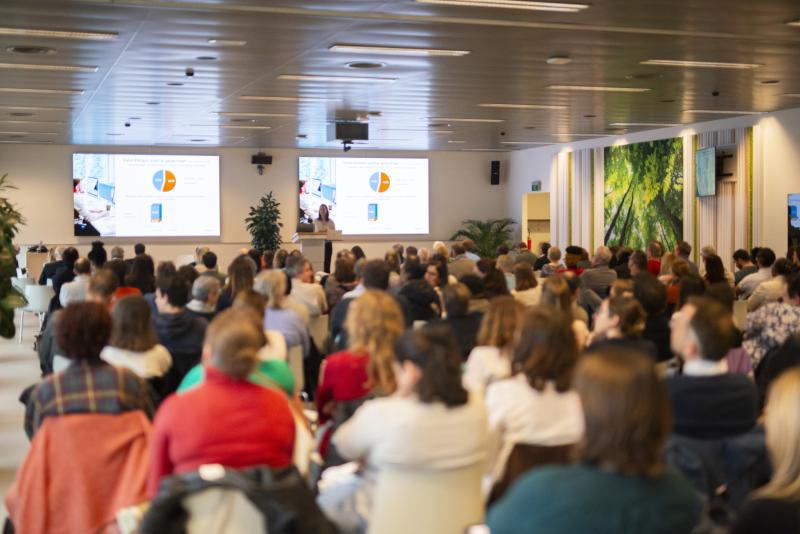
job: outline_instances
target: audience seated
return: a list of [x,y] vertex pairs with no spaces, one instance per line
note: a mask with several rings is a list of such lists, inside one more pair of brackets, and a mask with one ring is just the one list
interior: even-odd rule
[[301,255],[288,258],[287,262],[286,271],[287,275],[291,278],[291,290],[289,296],[289,300],[304,307],[311,318],[315,318],[320,316],[328,311],[324,288],[319,284],[315,283],[314,278],[314,271],[311,262]]
[[201,276],[209,276],[214,278],[219,282],[220,286],[224,286],[227,278],[225,274],[219,272],[217,255],[211,251],[207,251],[202,256],[201,261],[202,269],[197,270]]
[[158,342],[152,320],[149,306],[141,296],[132,295],[121,299],[114,306],[111,313],[113,327],[108,345],[104,347],[100,355],[103,360],[112,365],[129,369],[144,379],[163,377],[172,366],[172,358],[168,350]]
[[209,322],[214,318],[217,313],[217,303],[221,293],[221,286],[217,277],[203,274],[197,277],[192,284],[191,295],[191,299],[186,305],[186,309],[189,314],[202,318]]
[[425,281],[439,293],[443,287],[450,283],[447,259],[445,255],[437,253],[432,256],[427,265],[425,275],[424,277]]
[[332,275],[328,276],[325,286],[325,293],[328,309],[333,310],[336,305],[341,301],[343,295],[353,290],[357,286],[357,281],[354,269],[355,263],[354,259],[348,251],[343,251],[337,257],[334,266],[334,271]]
[[513,273],[514,265],[514,258],[509,254],[505,254],[497,257],[496,268],[502,273],[505,279],[505,284],[507,291],[513,291],[516,284],[516,280]]
[[544,277],[550,276],[557,273],[563,266],[561,262],[561,250],[556,247],[549,247],[547,254],[548,262],[541,267],[541,276]]
[[117,258],[113,258],[104,265],[103,269],[110,271],[115,276],[117,283],[117,287],[112,298],[111,304],[112,306],[118,301],[126,296],[137,295],[141,296],[142,294],[138,288],[125,285],[126,273],[126,268],[122,259]]
[[168,475],[196,470],[200,465],[217,463],[229,467],[240,468],[259,465],[282,467],[291,464],[295,440],[295,423],[285,394],[279,390],[249,383],[246,379],[258,363],[258,352],[266,342],[260,318],[250,310],[229,310],[222,313],[212,321],[202,348],[206,382],[192,390],[171,396],[164,401],[155,419],[152,440],[152,463],[148,485],[148,494],[154,497],[162,479]]
[[681,534],[691,532],[699,517],[701,506],[693,488],[681,475],[662,463],[662,450],[669,431],[669,405],[663,385],[659,383],[653,360],[638,353],[622,349],[595,353],[579,359],[573,383],[582,403],[585,422],[585,435],[578,448],[576,464],[569,466],[552,466],[536,469],[519,480],[489,512],[487,522],[493,534],[540,532],[544,524],[548,533],[611,532],[617,534],[653,532]]
[[25,431],[31,439],[47,418],[75,414],[116,414],[133,410],[141,410],[150,417],[153,411],[147,384],[130,370],[109,365],[100,358],[103,347],[108,343],[111,333],[112,321],[105,305],[95,302],[76,302],[65,307],[58,319],[56,329],[58,345],[71,363],[64,371],[49,375],[33,390],[27,403],[25,418]]
[[87,255],[87,259],[90,261],[92,272],[95,272],[101,268],[103,268],[108,259],[108,255],[103,242],[99,241],[95,241],[91,243],[91,248]]
[[[482,313],[469,311],[470,292],[466,285],[459,283],[447,285],[442,291],[441,296],[443,310],[442,318],[431,322],[431,324],[439,324],[447,326],[453,334],[463,359],[466,361],[470,353],[477,344],[477,336],[482,318]],[[531,267],[525,264],[529,271]]]
[[511,295],[525,307],[529,307],[538,305],[541,298],[541,293],[542,289],[535,277],[534,271],[528,263],[524,262],[519,262],[514,267],[514,274],[515,280],[514,289],[511,290]]
[[745,330],[745,339],[742,344],[756,366],[768,352],[778,347],[794,333],[800,331],[800,275],[793,275],[787,282],[782,302],[776,302],[764,305],[754,312],[747,315]]
[[226,284],[223,289],[217,302],[217,311],[225,310],[231,306],[236,296],[241,291],[253,288],[256,267],[251,258],[245,255],[240,255],[233,260],[229,266],[227,271],[228,275]]
[[67,247],[62,256],[63,264],[56,272],[53,276],[53,289],[55,295],[51,303],[50,310],[51,312],[61,307],[60,300],[60,294],[62,286],[66,283],[73,281],[75,277],[75,264],[79,258],[79,252],[73,247]]
[[511,359],[515,331],[522,315],[523,308],[513,297],[505,296],[496,298],[490,301],[489,306],[481,322],[477,338],[477,345],[470,353],[466,362],[463,377],[464,386],[470,391],[482,393],[489,384],[497,380],[505,379],[511,375]]
[[691,438],[716,439],[742,434],[754,428],[758,415],[756,386],[745,376],[729,374],[725,357],[733,343],[734,329],[731,314],[718,303],[705,298],[694,297],[671,317],[671,347],[683,363],[682,374],[670,377],[666,380],[673,409],[674,423],[674,433]]
[[537,245],[539,254],[533,266],[534,271],[540,271],[546,264],[550,262],[548,252],[551,246],[549,242],[542,242]]
[[331,312],[331,337],[336,347],[342,348],[347,346],[347,335],[344,330],[344,326],[349,307],[353,300],[352,299],[358,296],[368,289],[373,289],[385,291],[388,289],[389,271],[385,263],[379,259],[366,261],[363,265],[361,281],[351,293],[345,294],[342,299]]
[[651,274],[648,268],[648,261],[647,256],[642,250],[634,250],[631,254],[628,263],[630,277],[634,278],[642,274]]
[[481,259],[475,242],[471,239],[465,239],[460,243],[464,248],[466,257],[474,262],[476,262]]
[[549,277],[545,280],[542,291],[541,304],[547,305],[561,312],[566,316],[572,318],[571,325],[579,347],[584,347],[588,341],[589,333],[586,321],[576,315],[576,312],[571,291],[565,275]]
[[692,246],[687,242],[680,239],[676,244],[675,248],[673,252],[681,259],[688,263],[690,273],[694,275],[700,275],[699,270],[697,266],[690,258],[692,250]]
[[527,470],[549,463],[567,463],[571,456],[573,446],[582,438],[584,421],[579,398],[571,389],[571,377],[579,352],[569,322],[558,312],[544,306],[527,311],[518,324],[512,366],[513,377],[493,382],[489,385],[486,394],[490,441],[489,456],[490,477],[495,484],[490,500],[496,500]]
[[756,257],[756,261],[758,269],[755,273],[745,276],[737,286],[737,293],[743,299],[748,299],[758,286],[763,282],[772,278],[772,266],[775,262],[776,258],[775,254],[770,248],[761,248]]
[[764,281],[757,286],[747,301],[747,311],[751,312],[766,304],[778,301],[784,295],[787,277],[796,272],[796,267],[787,258],[780,258],[775,261],[772,266],[771,271],[772,278]]
[[629,264],[630,257],[633,251],[626,247],[620,247],[615,256],[616,262],[613,268],[617,273],[617,279],[627,279],[631,278],[631,274]]
[[38,280],[38,285],[47,285],[49,279],[51,281],[56,274],[65,264],[63,258],[63,254],[66,249],[62,245],[51,249],[50,248],[51,260],[43,266],[40,276]]
[[520,242],[517,247],[516,253],[512,255],[515,263],[524,263],[528,265],[533,269],[537,260],[537,256],[529,250],[527,243],[523,242]]
[[745,277],[758,271],[758,267],[753,263],[750,255],[745,249],[737,249],[733,255],[734,264],[736,268],[734,275],[734,285],[737,286]]
[[641,276],[634,279],[633,290],[633,296],[640,303],[646,314],[645,327],[641,335],[643,339],[648,340],[654,344],[657,354],[657,361],[661,362],[669,360],[673,357],[670,347],[670,332],[669,321],[667,317],[667,288],[653,277],[647,276]]
[[287,282],[286,274],[276,269],[261,271],[255,281],[253,287],[255,291],[265,297],[267,306],[263,320],[264,329],[280,332],[283,336],[289,349],[297,346],[301,347],[304,357],[309,354],[311,343],[307,328],[302,318],[296,311],[285,306]]
[[462,276],[466,274],[472,273],[475,265],[475,261],[467,257],[463,244],[457,243],[452,246],[453,257],[448,265],[448,272],[458,279]]
[[136,256],[131,262],[128,272],[125,279],[125,285],[131,287],[135,287],[144,295],[155,293],[155,269],[153,260],[149,255],[142,253]]
[[608,267],[611,259],[611,252],[606,246],[597,247],[592,263],[591,268],[585,270],[580,276],[581,281],[584,288],[594,291],[601,299],[607,297],[611,286],[617,278],[617,272]]
[[[463,532],[469,525],[481,522],[483,516],[480,501],[480,469],[486,457],[486,416],[481,404],[470,400],[460,378],[461,359],[449,331],[440,327],[428,327],[404,334],[396,344],[394,366],[398,390],[393,395],[368,401],[334,434],[333,441],[341,456],[364,463],[363,484],[358,492],[367,504],[361,524],[368,520],[370,531],[391,534],[405,532]],[[323,510],[331,513],[344,507],[337,495],[323,492],[319,501]],[[418,477],[420,484],[418,493],[398,492],[396,485],[409,484]],[[452,480],[462,485],[455,487],[436,480]],[[469,506],[448,505],[467,502]]]
[[591,337],[591,343],[587,351],[592,352],[597,351],[612,352],[627,349],[641,353],[651,357],[656,362],[658,353],[655,343],[642,337],[645,326],[646,313],[638,301],[634,297],[616,296],[603,301],[599,310],[595,317],[594,328]]
[[58,294],[59,301],[62,307],[65,307],[72,302],[80,302],[85,300],[87,290],[91,273],[91,266],[90,261],[84,258],[80,258],[74,262],[74,277],[71,281],[63,283]]
[[652,241],[647,246],[646,252],[647,258],[647,269],[649,273],[655,277],[658,277],[661,273],[661,261],[664,253],[662,244],[656,241]]
[[800,516],[797,509],[800,496],[800,449],[800,420],[797,415],[797,408],[800,404],[800,369],[795,368],[786,371],[775,382],[770,389],[764,420],[766,435],[766,443],[773,466],[773,476],[767,484],[753,493],[750,499],[739,512],[738,518],[732,530],[732,534],[758,534],[768,532],[772,534],[787,534],[800,532]]

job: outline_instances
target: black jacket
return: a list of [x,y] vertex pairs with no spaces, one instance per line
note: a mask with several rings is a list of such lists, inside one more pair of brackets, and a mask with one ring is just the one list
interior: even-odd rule
[[46,285],[48,279],[52,279],[57,273],[65,264],[64,264],[63,260],[59,260],[51,262],[44,265],[38,281],[38,285]]
[[430,324],[438,324],[447,326],[453,333],[463,359],[465,361],[476,344],[477,333],[479,329],[483,314],[479,312],[474,312],[458,317],[449,317],[445,319],[437,319]]

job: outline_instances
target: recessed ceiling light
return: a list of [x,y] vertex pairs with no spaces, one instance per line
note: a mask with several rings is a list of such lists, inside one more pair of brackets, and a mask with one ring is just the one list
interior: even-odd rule
[[218,59],[217,57],[213,56],[199,56],[195,59],[202,61],[214,61]]
[[367,70],[372,69],[378,69],[386,67],[386,63],[378,62],[371,62],[357,61],[355,62],[350,62],[344,65],[348,68],[355,69],[363,69]]
[[13,112],[8,114],[11,116],[16,117],[31,117],[35,115],[34,113],[28,112]]
[[588,9],[590,6],[586,4],[578,4],[554,2],[546,2],[515,0],[415,0],[419,3],[442,5],[450,5],[476,7],[515,9],[537,11],[562,12],[573,13]]
[[765,80],[758,82],[765,85],[771,85],[778,84],[781,82],[778,80]]
[[450,134],[455,133],[451,130],[433,129],[398,129],[390,128],[388,129],[381,129],[382,132],[414,132],[427,133],[446,134]]
[[604,134],[594,134],[572,133],[554,133],[553,136],[560,137],[601,137],[606,135]]
[[796,21],[787,22],[786,24],[789,26],[798,27],[800,27],[800,20],[796,20]]
[[297,140],[300,140],[307,139],[307,134],[297,134],[296,137]]
[[338,99],[331,99],[320,97],[297,97],[275,96],[244,95],[239,97],[240,100],[259,101],[268,101],[291,102],[331,102],[338,101]]
[[533,130],[537,128],[534,126],[526,126],[522,128],[525,130]]
[[60,135],[56,132],[33,132],[11,131],[0,131],[0,135],[18,135],[22,136],[31,135],[45,135],[49,136]]
[[166,85],[175,87],[182,86],[185,84],[181,82],[168,82]]
[[300,81],[342,82],[343,83],[383,83],[396,81],[396,78],[378,77],[358,77],[326,75],[306,75],[284,74],[277,77],[279,80]]
[[18,54],[35,55],[52,55],[56,53],[56,49],[48,47],[34,46],[8,46],[5,50],[10,53]]
[[7,93],[16,93],[39,94],[52,94],[75,95],[82,95],[85,91],[76,89],[52,89],[30,88],[0,87],[0,92]]
[[390,55],[413,56],[461,56],[468,55],[470,51],[458,50],[434,49],[418,48],[383,46],[353,45],[345,44],[334,44],[327,49],[334,52],[353,53]]
[[229,129],[241,129],[264,130],[268,130],[272,128],[269,126],[242,125],[221,125],[220,128]]
[[128,120],[141,120],[141,117],[129,117]]
[[527,104],[519,104],[497,103],[485,103],[477,105],[480,107],[511,109],[531,109],[554,110],[561,110],[566,109],[566,106],[556,105]]
[[109,41],[117,39],[118,34],[111,32],[95,32],[73,31],[62,31],[24,28],[20,28],[0,27],[0,35],[33,37],[48,38]]
[[588,114],[583,116],[586,118],[596,118],[596,115],[592,114]]
[[121,136],[125,134],[121,133],[108,133],[105,135],[110,136]]
[[442,122],[438,122],[440,123],[432,123],[428,124],[428,128],[434,129],[445,128],[450,128],[451,126],[450,124]]
[[448,140],[447,143],[450,144],[463,144],[466,142],[462,140]]
[[66,65],[54,65],[32,64],[0,63],[0,69],[17,70],[31,70],[48,71],[71,72],[97,72],[98,67],[94,66]]
[[150,101],[146,102],[146,105],[160,105],[160,102],[154,101]]
[[248,41],[241,40],[219,39],[208,39],[208,44],[220,46],[246,46]]
[[244,122],[251,123],[255,123],[257,119],[239,118],[230,119],[230,122],[235,123],[246,123]]
[[521,141],[504,141],[500,143],[506,145],[547,145],[554,144],[551,142],[543,142]]
[[550,56],[546,61],[547,64],[552,65],[566,65],[571,63],[572,59],[567,56]]
[[249,112],[217,112],[218,116],[233,117],[295,117],[295,114],[281,113],[271,113]]
[[503,152],[506,151],[502,149],[486,148],[464,148],[460,150],[463,151],[468,151],[489,152]]
[[695,114],[710,114],[733,115],[753,115],[760,114],[763,112],[751,111],[722,110],[685,110],[684,113]]
[[675,101],[675,99],[663,99],[659,101],[662,103],[674,103]]
[[204,142],[207,140],[205,139],[190,139],[190,142]]
[[0,105],[0,109],[15,110],[40,111],[70,111],[71,108],[65,107],[58,107],[36,106],[4,106]]
[[574,91],[606,92],[638,93],[650,91],[651,89],[647,88],[627,87],[603,86],[568,85],[550,85],[549,89],[553,90]]
[[451,122],[476,123],[501,123],[505,121],[502,119],[494,119],[472,118],[431,118],[432,121]]
[[660,59],[648,59],[639,63],[643,65],[658,66],[685,67],[690,68],[705,68],[728,69],[733,69],[744,70],[757,68],[762,65],[759,64],[723,62],[703,61],[673,60]]
[[666,127],[679,126],[682,124],[676,123],[660,123],[638,122],[615,122],[609,124],[609,126],[616,127]]

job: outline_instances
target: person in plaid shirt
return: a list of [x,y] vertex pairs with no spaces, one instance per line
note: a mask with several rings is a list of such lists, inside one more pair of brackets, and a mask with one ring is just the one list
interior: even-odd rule
[[64,372],[50,374],[33,391],[27,404],[25,420],[25,431],[31,439],[47,417],[84,413],[116,414],[134,410],[143,410],[151,419],[154,411],[148,384],[130,370],[112,366],[100,359],[101,350],[109,341],[112,321],[106,306],[95,302],[82,302],[68,305],[63,311],[57,326],[57,340],[65,355],[73,361]]

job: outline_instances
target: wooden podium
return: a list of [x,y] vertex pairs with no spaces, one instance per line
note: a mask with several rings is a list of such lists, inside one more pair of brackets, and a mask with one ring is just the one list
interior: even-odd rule
[[292,243],[300,243],[301,251],[304,257],[309,260],[316,271],[322,271],[324,267],[325,241],[342,241],[342,231],[330,230],[325,232],[309,232],[295,233],[291,238]]

